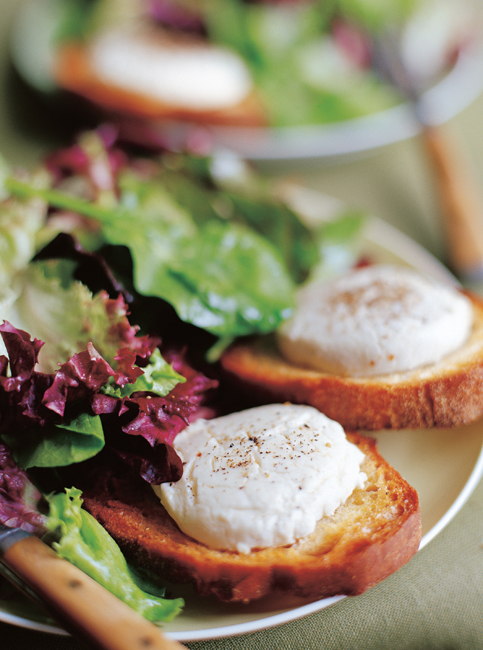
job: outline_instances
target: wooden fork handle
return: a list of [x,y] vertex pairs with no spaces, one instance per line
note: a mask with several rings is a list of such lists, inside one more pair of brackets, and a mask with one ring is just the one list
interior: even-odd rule
[[449,262],[452,269],[462,280],[483,279],[483,204],[478,192],[476,180],[472,175],[468,165],[454,137],[445,127],[432,127],[424,128],[422,135],[434,169],[439,190],[446,234]]
[[153,624],[145,619],[120,600],[73,565],[62,559],[48,546],[36,537],[19,535],[3,552],[2,563],[44,601],[49,612],[66,629],[89,644],[90,647],[102,650],[179,650],[186,647],[175,641],[168,638]]

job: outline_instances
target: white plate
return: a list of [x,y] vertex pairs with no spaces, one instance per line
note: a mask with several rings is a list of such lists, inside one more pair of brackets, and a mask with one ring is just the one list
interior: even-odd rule
[[[306,126],[273,128],[219,127],[208,128],[177,123],[150,126],[174,147],[181,146],[193,132],[207,131],[217,147],[230,149],[247,159],[261,162],[265,161],[314,159],[329,161],[343,157],[349,157],[376,149],[414,136],[421,130],[409,103],[403,103],[392,108],[367,116],[335,123]],[[52,65],[52,49],[50,44],[57,24],[59,0],[22,0],[10,37],[10,52],[13,63],[20,74],[31,86],[42,92],[54,92],[56,88],[50,73]],[[424,113],[430,117],[433,124],[441,124],[451,119],[472,103],[483,90],[483,43],[477,38],[463,49],[451,71],[435,85],[424,93],[421,98]]]
[[[483,473],[483,421],[452,429],[388,431],[373,434],[378,439],[380,452],[418,491],[421,505],[423,532],[422,547],[429,543],[451,520],[470,496]],[[278,608],[273,599],[250,605],[230,605],[221,603],[213,598],[200,598],[188,589],[175,587],[174,595],[186,597],[186,607],[182,614],[164,628],[168,635],[180,641],[186,642],[232,636],[252,632],[284,623],[323,609],[339,601],[343,597],[335,597],[312,602],[293,601]],[[455,282],[453,276],[425,250],[405,235],[386,223],[374,218],[368,223],[362,242],[362,250],[378,261],[408,265],[444,281]],[[291,199],[306,212],[308,217],[320,217],[320,213],[337,212],[341,203],[322,197],[319,193],[300,188],[290,188]],[[67,634],[63,630],[42,620],[38,613],[17,613],[14,603],[0,603],[0,621],[44,632]]]

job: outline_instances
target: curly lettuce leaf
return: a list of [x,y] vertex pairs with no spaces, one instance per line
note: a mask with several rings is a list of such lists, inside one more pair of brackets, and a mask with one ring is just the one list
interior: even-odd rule
[[[157,352],[147,360],[141,355],[142,367],[135,365],[138,352],[145,353],[150,350],[145,341],[133,338],[132,349],[122,348],[117,355],[118,366],[114,370],[89,343],[86,349],[74,355],[53,374],[40,373],[34,369],[43,343],[5,322],[0,328],[8,356],[0,356],[0,434],[14,450],[16,460],[24,467],[62,467],[93,458],[106,446],[139,472],[147,482],[156,483],[179,480],[182,474],[182,463],[171,445],[175,437],[194,418],[207,391],[218,384],[191,368],[181,357],[173,356],[169,366]],[[126,339],[134,333],[129,327]],[[130,383],[141,390],[130,390]],[[146,380],[139,379],[146,373]]]
[[135,575],[130,569],[118,545],[102,526],[88,513],[81,508],[82,502],[80,489],[71,488],[62,493],[49,497],[50,513],[47,524],[49,530],[60,533],[60,540],[52,544],[55,551],[63,558],[68,560],[139,613],[149,620],[167,622],[172,620],[182,609],[184,602],[181,598],[171,600],[154,596],[142,590],[136,582]]
[[133,393],[140,392],[148,392],[163,397],[167,395],[178,383],[186,381],[186,378],[175,371],[173,367],[164,360],[159,350],[155,350],[149,360],[149,364],[143,368],[144,372],[137,377],[134,382],[121,386],[111,381],[103,387],[102,392],[110,396],[120,399],[126,397],[130,397]]
[[[39,369],[47,373],[54,373],[60,364],[65,362],[77,352],[92,343],[99,352],[110,364],[114,364],[119,348],[134,345],[137,328],[130,326],[127,319],[127,306],[121,297],[115,300],[109,298],[106,292],[101,291],[93,295],[83,283],[72,280],[73,265],[69,262],[48,261],[31,263],[17,276],[15,284],[16,299],[8,305],[3,304],[2,316],[18,328],[28,332],[45,343],[39,357]],[[136,347],[138,355],[145,339],[139,337]],[[144,356],[151,351],[146,349]]]
[[2,357],[2,372],[0,376],[0,401],[2,416],[0,420],[0,432],[4,441],[9,445],[16,460],[22,468],[39,467],[58,467],[80,462],[96,456],[104,446],[104,434],[99,416],[84,412],[60,421],[56,414],[63,415],[68,399],[75,403],[76,408],[79,399],[88,397],[102,386],[114,372],[98,354],[91,350],[74,356],[71,365],[76,371],[57,373],[52,376],[37,372],[35,368],[42,343],[36,339],[32,340],[27,333],[17,330],[8,323],[4,323],[0,329],[9,357]]
[[16,464],[11,451],[6,445],[0,442],[0,522],[10,527],[20,528],[38,536],[43,535],[46,531],[46,516],[40,512],[39,507],[42,500],[42,495],[32,483],[24,470]]
[[76,402],[90,397],[96,393],[112,378],[119,383],[124,383],[125,377],[122,373],[117,373],[97,351],[92,344],[88,342],[87,349],[75,354],[57,370],[53,378],[53,383],[45,392],[42,400],[46,407],[61,416],[65,415],[66,404]]
[[[119,399],[116,392],[112,395],[105,389],[92,397],[91,404],[94,413],[103,415],[103,424],[108,442],[120,452],[127,452],[142,462],[144,468],[141,473],[148,482],[162,482],[161,478],[165,470],[159,471],[156,467],[156,462],[161,461],[160,467],[169,468],[170,476],[181,476],[182,468],[178,458],[171,453],[170,446],[178,433],[197,417],[206,393],[217,386],[217,381],[209,379],[189,366],[182,357],[171,353],[167,359],[173,370],[183,376],[184,381],[180,381],[164,396],[142,391]],[[117,433],[120,425],[128,436],[121,439]],[[168,451],[162,451],[160,443],[164,443]],[[158,477],[152,480],[145,477],[149,475]],[[152,447],[147,451],[145,441]]]

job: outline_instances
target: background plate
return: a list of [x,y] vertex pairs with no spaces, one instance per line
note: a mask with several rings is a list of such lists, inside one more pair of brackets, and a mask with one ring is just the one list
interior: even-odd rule
[[[150,124],[151,130],[174,147],[180,146],[196,132],[198,141],[203,137],[200,132],[205,131],[217,147],[230,149],[247,159],[254,161],[292,161],[310,159],[331,162],[335,159],[351,157],[412,137],[421,131],[409,102],[365,117],[327,124],[308,126],[272,128],[224,127],[209,128],[177,123]],[[43,93],[54,93],[56,88],[50,73],[52,62],[52,50],[50,44],[57,25],[57,10],[60,0],[23,0],[19,6],[10,37],[10,52],[13,63],[22,78],[32,87]],[[421,101],[424,112],[435,125],[444,123],[454,117],[475,100],[483,90],[483,39],[476,37],[461,50],[455,64],[448,74],[421,96]]]
[[[417,135],[422,130],[415,117],[412,105],[406,102],[392,108],[366,116],[340,122],[308,126],[271,128],[219,127],[209,130],[217,146],[230,149],[247,159],[255,162],[292,161],[312,159],[329,163],[352,158]],[[457,115],[474,101],[483,90],[483,44],[476,40],[472,46],[461,52],[453,68],[445,77],[421,96],[421,104],[426,115],[431,116],[430,122],[434,125],[443,124]],[[175,124],[157,128],[166,137],[176,144],[186,139],[187,127]]]

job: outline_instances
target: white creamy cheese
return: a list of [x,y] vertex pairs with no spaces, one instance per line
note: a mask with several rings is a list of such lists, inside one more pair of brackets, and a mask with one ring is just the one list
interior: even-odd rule
[[101,34],[90,48],[90,61],[98,76],[111,84],[171,105],[189,109],[210,110],[223,109],[237,104],[247,96],[252,88],[251,76],[244,62],[234,53],[224,48],[207,44],[189,43],[154,38],[152,34],[134,30],[118,29]]
[[181,481],[153,487],[164,506],[184,533],[210,547],[247,553],[252,549],[288,545],[310,534],[323,516],[332,514],[367,477],[360,469],[364,454],[354,445],[348,442],[341,426],[311,407],[286,404],[275,404],[250,409],[211,420],[198,420],[177,436],[174,445],[184,463],[184,473]]
[[410,370],[437,362],[466,343],[472,327],[473,312],[470,300],[452,287],[429,280],[410,269],[395,266],[375,265],[351,272],[334,280],[310,284],[300,290],[294,316],[281,326],[278,335],[279,346],[284,357],[296,364],[335,374],[354,376],[373,376]]

